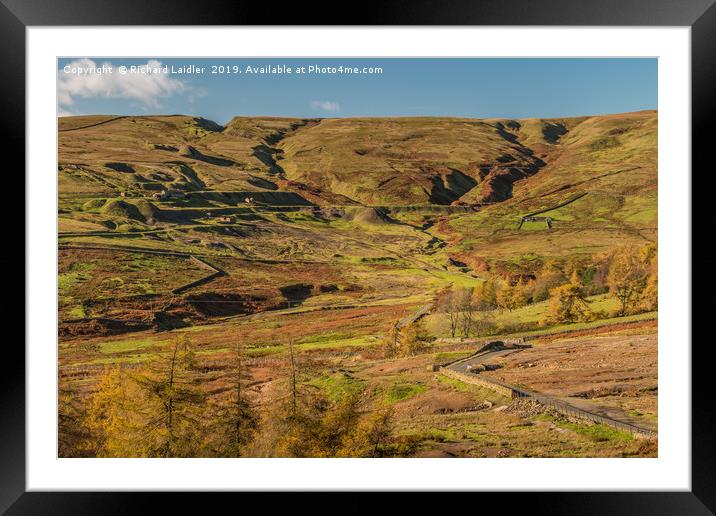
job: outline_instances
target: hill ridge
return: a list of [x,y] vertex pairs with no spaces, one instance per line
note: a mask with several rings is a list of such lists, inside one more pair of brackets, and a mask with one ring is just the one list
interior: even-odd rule
[[[657,111],[644,111],[570,118],[533,118],[395,117],[313,118],[236,116],[223,126],[201,117],[181,115],[98,115],[60,118],[60,189],[63,194],[73,191],[108,195],[128,191],[137,196],[149,197],[159,190],[174,189],[189,192],[195,189],[225,191],[292,191],[317,204],[411,205],[460,204],[487,206],[523,196],[518,192],[525,181],[566,164],[588,144],[608,150],[630,140],[630,130],[657,119]],[[604,153],[593,152],[588,158],[603,162]],[[195,153],[177,153],[177,149],[195,148]],[[127,147],[125,152],[112,151],[118,145]]]

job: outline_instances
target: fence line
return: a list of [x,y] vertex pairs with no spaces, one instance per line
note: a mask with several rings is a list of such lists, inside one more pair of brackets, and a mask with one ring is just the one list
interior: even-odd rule
[[396,324],[396,328],[400,329],[413,323],[425,316],[431,313],[435,306],[435,301],[430,302],[421,306],[417,311],[410,314],[399,320]]
[[224,271],[214,266],[208,262],[194,255],[190,255],[188,259],[204,269],[212,272],[208,275],[197,280],[191,281],[172,290],[172,294],[178,294],[197,286],[207,283],[215,278],[226,274]]
[[439,371],[446,376],[468,383],[483,386],[511,398],[528,398],[533,399],[544,405],[551,407],[566,415],[585,419],[631,433],[635,437],[652,439],[657,437],[657,432],[587,411],[551,397],[540,394],[513,386],[497,380],[472,373],[466,374],[442,366]]

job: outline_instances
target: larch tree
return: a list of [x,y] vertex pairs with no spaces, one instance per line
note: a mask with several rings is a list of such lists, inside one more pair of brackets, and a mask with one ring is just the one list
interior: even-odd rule
[[586,298],[583,287],[579,281],[577,274],[573,273],[570,282],[563,285],[552,290],[551,293],[547,312],[542,321],[543,324],[558,324],[571,322],[586,321],[592,316]]
[[646,282],[646,268],[643,260],[643,256],[638,248],[634,246],[624,246],[615,250],[611,258],[607,280],[610,291],[620,302],[619,316],[626,315],[629,309],[637,302]]
[[649,270],[644,290],[642,293],[642,305],[645,310],[652,311],[658,309],[658,257],[655,253],[649,263]]
[[488,311],[497,308],[497,287],[493,279],[486,279],[476,290],[476,294],[477,308],[481,311]]
[[85,425],[91,437],[85,441],[85,448],[88,455],[95,457],[139,457],[144,456],[144,450],[139,444],[144,426],[143,407],[140,394],[134,385],[118,366],[106,371],[102,376],[95,390],[89,399],[85,419]]
[[389,443],[393,435],[395,425],[394,422],[394,410],[390,407],[383,407],[373,411],[371,414],[362,420],[357,429],[348,437],[344,441],[343,449],[339,452],[339,456],[354,457],[381,457],[384,453],[384,449]]
[[411,356],[428,350],[431,346],[431,337],[426,328],[423,320],[420,319],[409,324],[404,325],[400,330],[398,355],[403,356]]
[[142,441],[147,456],[156,457],[186,457],[196,455],[196,449],[201,441],[196,434],[200,426],[201,411],[205,398],[204,394],[196,384],[193,373],[194,357],[191,341],[184,335],[173,341],[164,352],[160,353],[157,359],[148,364],[140,374],[136,375],[135,380],[143,394],[144,409],[147,413],[147,423]]
[[92,437],[87,430],[85,423],[86,417],[86,411],[84,405],[79,401],[78,393],[60,384],[58,391],[58,457],[77,457],[88,456],[86,446],[88,440]]
[[288,346],[289,350],[289,379],[291,418],[295,419],[298,415],[298,371],[297,362],[293,339],[289,337],[289,342]]
[[257,428],[258,421],[258,417],[246,393],[246,382],[251,378],[245,365],[245,359],[243,345],[238,342],[235,352],[235,365],[232,378],[234,386],[232,401],[231,411],[228,416],[233,430],[232,441],[238,456],[240,456],[241,449],[251,440]]
[[513,285],[507,280],[502,286],[497,293],[497,301],[498,307],[509,312],[521,306],[521,287],[517,284]]
[[400,334],[399,322],[395,321],[392,325],[389,331],[383,338],[381,342],[381,347],[382,353],[385,358],[391,358],[397,355],[399,346]]
[[205,434],[208,454],[213,456],[228,457],[242,457],[245,449],[254,438],[258,430],[259,422],[259,415],[247,395],[247,383],[250,377],[246,363],[243,344],[238,342],[234,350],[228,377],[229,388],[220,399],[211,401],[208,405],[208,422]]

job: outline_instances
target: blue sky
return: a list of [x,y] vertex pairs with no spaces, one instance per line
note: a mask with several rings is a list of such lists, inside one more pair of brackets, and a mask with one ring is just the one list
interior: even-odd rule
[[[171,59],[167,58],[123,59],[89,58],[58,59],[58,114],[183,114],[201,116],[223,124],[234,116],[253,115],[304,117],[413,116],[503,117],[507,118],[558,117],[614,113],[657,108],[657,59],[596,59],[523,58],[467,59],[375,59],[371,58],[301,59],[266,58],[256,59]],[[383,73],[363,74],[316,73],[310,67],[381,68]],[[246,67],[291,67],[292,73],[247,73]],[[205,68],[203,73],[173,73],[188,65]],[[213,65],[227,67],[231,74],[211,74]],[[100,67],[107,63],[104,74],[78,72]],[[149,64],[154,69],[133,71],[129,67]],[[126,75],[119,72],[121,65],[127,67]]]

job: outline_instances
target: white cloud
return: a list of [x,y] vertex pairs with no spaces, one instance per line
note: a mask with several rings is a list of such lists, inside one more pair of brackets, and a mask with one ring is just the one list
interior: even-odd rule
[[75,116],[79,114],[74,112],[66,109],[61,106],[58,106],[57,112],[57,116],[60,117],[71,116]]
[[[113,99],[132,99],[138,101],[146,107],[155,108],[160,107],[160,99],[177,93],[186,92],[192,90],[184,82],[173,78],[168,72],[160,71],[149,73],[129,72],[121,75],[118,67],[108,62],[99,64],[90,59],[83,58],[73,61],[66,66],[58,70],[58,87],[57,91],[59,107],[74,105],[76,98],[92,98],[101,97]],[[145,64],[151,69],[155,70],[163,67],[160,61],[150,60]],[[111,73],[90,73],[89,70],[101,69],[103,65],[111,68]],[[71,70],[84,70],[86,73],[72,73]]]
[[340,106],[338,102],[326,100],[315,100],[311,102],[311,106],[313,109],[317,109],[325,111],[333,112],[337,112],[340,110]]

